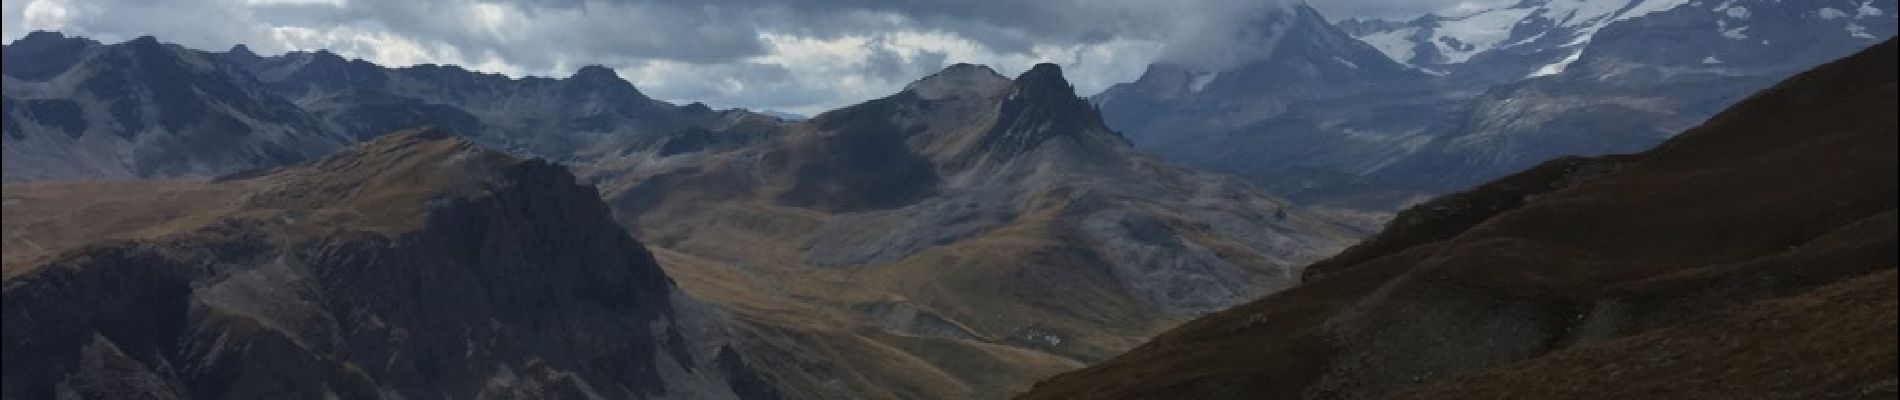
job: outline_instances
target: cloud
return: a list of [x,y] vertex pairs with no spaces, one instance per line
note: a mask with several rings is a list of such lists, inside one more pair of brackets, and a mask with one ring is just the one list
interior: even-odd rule
[[[1255,17],[1290,0],[1037,0],[479,0],[408,1],[402,0],[9,0],[4,3],[4,38],[11,41],[34,29],[57,30],[110,42],[146,35],[200,49],[221,49],[242,43],[263,54],[323,49],[388,65],[451,64],[511,75],[563,76],[588,63],[612,66],[650,95],[673,101],[703,101],[715,106],[814,112],[888,94],[913,80],[955,62],[987,63],[1008,74],[1039,62],[1060,62],[1080,91],[1088,94],[1133,78],[1158,57],[1231,63],[1259,47],[1245,41],[1258,35]],[[1314,3],[1323,10],[1360,13],[1391,7],[1419,9],[1453,7],[1460,1],[1336,0]]]
[[1429,13],[1437,13],[1441,15],[1456,15],[1515,4],[1523,0],[1314,0],[1309,3],[1333,20],[1348,18],[1367,18],[1397,20],[1407,20]]

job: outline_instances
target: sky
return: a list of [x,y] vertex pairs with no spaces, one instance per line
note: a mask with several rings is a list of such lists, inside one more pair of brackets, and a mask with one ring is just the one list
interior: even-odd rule
[[[112,43],[145,35],[199,49],[222,50],[240,43],[263,55],[319,48],[389,66],[448,64],[514,76],[566,76],[584,65],[608,65],[650,96],[679,103],[698,101],[720,108],[733,107],[810,114],[894,93],[910,82],[955,62],[986,64],[1005,74],[1019,73],[1040,62],[1057,62],[1082,95],[1094,94],[1113,84],[1135,80],[1150,62],[1231,63],[1251,17],[1290,6],[1294,0],[356,0],[2,0],[0,39],[10,42],[34,30],[52,30]],[[1451,13],[1515,0],[1312,0],[1308,3],[1332,19],[1361,18],[1409,19],[1429,12]]]

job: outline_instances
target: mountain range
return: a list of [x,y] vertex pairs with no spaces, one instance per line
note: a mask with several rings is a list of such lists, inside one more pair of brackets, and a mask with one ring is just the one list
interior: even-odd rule
[[[1153,64],[1137,79],[1084,99],[1055,64],[1038,64],[1011,78],[983,65],[952,64],[890,95],[808,117],[655,100],[605,66],[584,66],[568,77],[511,77],[444,65],[388,67],[319,50],[260,56],[242,44],[221,52],[192,49],[145,37],[112,44],[40,31],[5,46],[0,94],[5,166],[5,397],[677,398],[1059,398],[1493,396],[1518,387],[1547,398],[1581,395],[1566,375],[1607,386],[1621,369],[1736,385],[1797,397],[1891,393],[1892,308],[1893,249],[1893,43],[1775,85],[1785,77],[1894,35],[1893,1],[1528,0],[1467,15],[1334,22],[1299,3],[1252,16],[1265,40],[1238,65]],[[1770,360],[1795,360],[1802,371],[1848,371],[1837,377],[1775,375]],[[1629,390],[1713,391],[1658,378],[1628,383]],[[1728,360],[1760,380],[1691,369]]]
[[1392,209],[1500,176],[1557,156],[1626,153],[1647,148],[1786,76],[1892,37],[1897,30],[1893,1],[1824,1],[1533,0],[1457,17],[1428,16],[1409,22],[1349,20],[1333,25],[1305,6],[1285,18],[1293,27],[1275,41],[1270,54],[1227,70],[1195,71],[1179,65],[1157,64],[1135,82],[1115,86],[1094,97],[1109,117],[1109,126],[1125,133],[1138,148],[1193,167],[1238,175],[1297,202],[1366,210]]
[[1895,396],[1896,274],[1896,163],[1899,54],[1893,40],[1788,80],[1645,152],[1629,155],[1563,158],[1408,209],[1373,238],[1307,268],[1302,286],[1184,324],[1121,356],[1041,383],[1022,399],[1143,398],[1621,398],[1644,397],[1885,398]]
[[[646,243],[683,295],[733,319],[715,326],[730,334],[702,347],[731,348],[727,360],[757,374],[715,374],[708,382],[766,388],[791,397],[997,397],[1026,389],[1030,380],[1108,357],[1182,320],[1292,286],[1306,263],[1330,254],[1365,235],[1376,219],[1345,212],[1301,207],[1226,177],[1199,173],[1138,153],[1072,87],[1055,64],[1038,65],[1013,80],[983,66],[955,64],[890,96],[796,122],[742,110],[715,110],[700,104],[677,106],[651,99],[604,67],[588,67],[567,78],[510,78],[443,66],[388,68],[319,51],[261,57],[240,46],[221,53],[196,51],[143,38],[114,45],[40,32],[6,47],[10,54],[66,46],[83,55],[67,60],[25,57],[8,71],[7,99],[32,104],[70,100],[87,117],[112,108],[82,92],[52,90],[98,76],[134,76],[140,81],[193,82],[174,99],[131,90],[123,102],[156,107],[137,125],[87,122],[87,129],[69,133],[29,108],[11,109],[7,152],[47,158],[95,155],[106,162],[78,165],[9,163],[9,180],[29,182],[12,193],[58,192],[47,207],[137,186],[108,186],[68,193],[62,182],[77,179],[158,179],[181,187],[161,190],[201,204],[130,208],[107,215],[130,220],[49,219],[8,227],[10,245],[55,250],[94,237],[135,236],[188,227],[238,199],[281,196],[304,202],[342,200],[310,198],[369,190],[351,179],[426,188],[494,179],[437,169],[392,181],[361,177],[365,161],[321,154],[338,149],[369,151],[416,138],[384,133],[412,126],[434,126],[423,135],[565,167],[580,184],[597,186],[613,220]],[[219,136],[230,132],[206,125],[163,128],[161,113],[184,104],[207,104],[241,122],[259,122],[237,104],[270,104],[292,122],[281,136],[324,139],[281,157],[232,160],[232,153],[275,147],[266,135]],[[412,218],[381,210],[439,203],[446,196],[410,193],[347,206],[309,205],[373,225]],[[328,185],[284,195],[246,191],[241,182],[278,187],[289,173]],[[230,144],[168,153],[124,152],[149,146],[210,140]],[[50,261],[10,249],[8,259],[31,270]],[[109,63],[120,52],[158,54],[139,63]],[[196,286],[218,285],[223,275],[177,277]],[[342,318],[351,310],[322,307],[306,312]],[[196,393],[190,378],[163,377]],[[188,165],[192,168],[123,168],[127,165]],[[307,210],[281,218],[307,222]],[[172,361],[143,360],[151,369]],[[347,224],[343,231],[376,230]]]

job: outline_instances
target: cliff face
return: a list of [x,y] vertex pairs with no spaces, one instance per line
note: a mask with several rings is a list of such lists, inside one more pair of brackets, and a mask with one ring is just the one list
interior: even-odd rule
[[1894,298],[1896,173],[1896,46],[1891,40],[1858,54],[1797,76],[1642,154],[1556,160],[1492,183],[1420,205],[1398,216],[1384,232],[1306,270],[1302,286],[1182,325],[1115,359],[1043,382],[1023,398],[1381,398],[1390,396],[1432,398],[1618,398],[1641,397],[1889,398],[1894,395],[1896,326]]
[[[554,165],[491,153],[433,130],[393,134],[310,164],[214,184],[240,187],[230,206],[171,223],[164,233],[80,246],[47,256],[27,270],[10,273],[4,288],[5,395],[9,398],[48,398],[71,395],[87,398],[559,398],[732,397],[725,375],[749,373],[744,365],[713,365],[715,318],[678,295],[651,255],[614,223],[594,190]],[[33,192],[30,188],[9,188],[9,195]]]

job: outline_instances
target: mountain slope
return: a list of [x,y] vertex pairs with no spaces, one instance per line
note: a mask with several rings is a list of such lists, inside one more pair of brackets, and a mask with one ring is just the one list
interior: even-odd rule
[[[975,65],[954,65],[889,97],[821,114],[759,144],[663,163],[674,167],[603,184],[622,222],[656,245],[694,262],[668,265],[687,291],[732,307],[766,332],[807,339],[747,353],[789,355],[760,365],[782,365],[819,357],[831,370],[765,367],[784,381],[845,381],[852,396],[994,397],[1025,388],[1029,378],[1065,370],[1115,352],[1178,320],[1286,287],[1304,262],[1333,252],[1358,233],[1334,220],[1292,207],[1227,178],[1199,174],[1137,154],[1122,138],[1102,125],[1098,110],[1077,96],[1057,67],[1044,63],[1012,80]],[[901,369],[879,365],[904,359]]]
[[280,165],[324,154],[353,141],[323,129],[320,121],[292,104],[263,90],[256,82],[232,78],[227,67],[204,54],[144,37],[111,46],[48,32],[37,32],[5,46],[4,86],[5,178],[8,182],[51,179],[209,176],[253,168]]
[[[1896,372],[1894,295],[1896,189],[1897,82],[1896,45],[1891,41],[1790,79],[1643,154],[1560,160],[1407,210],[1375,238],[1308,268],[1304,285],[1181,326],[1122,356],[1043,382],[1023,398],[1233,398],[1259,396],[1334,398],[1382,397],[1412,390],[1409,396],[1439,398],[1576,396],[1614,398],[1621,393],[1715,397],[1892,397]],[[1610,381],[1615,388],[1578,385]]]
[[[715,340],[724,333],[717,315],[678,293],[651,255],[613,223],[595,192],[555,165],[484,151],[437,130],[394,133],[313,162],[258,175],[207,182],[49,183],[7,187],[5,304],[5,398],[314,398],[731,397],[765,388]],[[172,194],[119,205],[118,213],[59,213],[64,205],[110,198],[124,185],[172,189]],[[198,207],[183,215],[164,215],[192,203]]]

